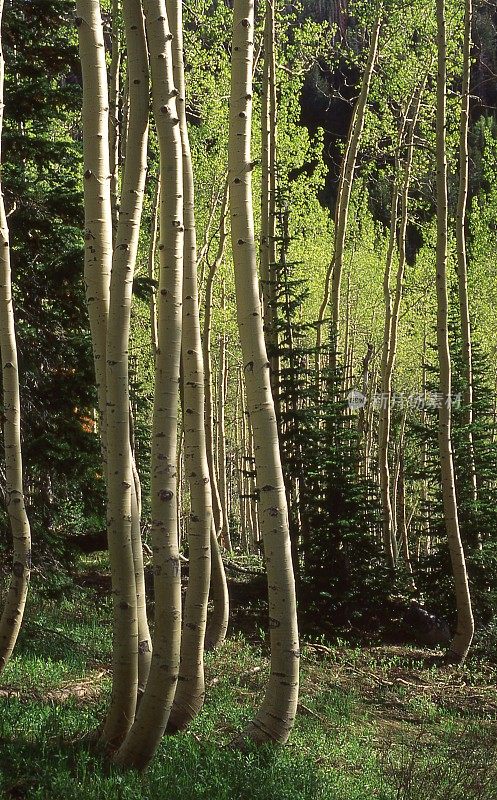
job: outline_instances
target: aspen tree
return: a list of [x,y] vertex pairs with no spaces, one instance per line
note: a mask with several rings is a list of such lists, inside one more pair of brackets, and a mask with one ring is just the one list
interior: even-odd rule
[[338,344],[340,317],[340,296],[348,217],[355,168],[363,131],[370,86],[376,62],[382,19],[382,4],[380,1],[372,32],[370,46],[359,95],[353,113],[340,175],[335,214],[335,229],[333,251],[333,256],[327,271],[322,301],[318,312],[316,347],[316,387],[319,394],[321,381],[320,374],[320,352],[322,341],[322,330],[331,294],[331,324],[333,340],[331,354],[331,363],[332,373],[336,368],[336,355]]
[[154,362],[158,347],[157,312],[157,300],[155,288],[153,288],[155,279],[155,263],[157,243],[157,233],[160,199],[160,177],[157,178],[153,204],[152,216],[150,226],[150,234],[148,258],[148,277],[151,282],[150,303],[149,302],[150,314],[151,346],[152,355]]
[[209,268],[207,276],[205,289],[204,320],[202,347],[204,370],[205,394],[205,418],[206,448],[210,479],[213,508],[213,518],[216,537],[220,534],[223,522],[223,512],[219,492],[214,452],[214,416],[211,349],[213,295],[214,281],[224,257],[227,234],[226,220],[227,216],[228,192],[228,186],[226,182],[221,208],[219,236],[216,256]]
[[[85,254],[84,273],[97,387],[104,472],[108,478],[107,445],[106,343],[112,259],[112,223],[110,193],[110,174],[108,141],[109,117],[107,74],[101,13],[99,0],[77,0],[75,22],[78,30],[83,82],[83,106],[82,110],[83,138],[85,233]],[[111,747],[123,737],[134,714],[137,691],[137,643],[136,596],[130,535],[124,538],[122,551],[124,571],[116,570],[116,559],[119,548],[117,532],[110,547],[112,568],[114,631],[112,700],[104,731],[104,741]],[[129,435],[128,405],[126,411],[126,430]],[[129,438],[124,452],[128,458]],[[121,510],[121,519],[125,514],[124,506]]]
[[209,651],[216,649],[224,642],[229,624],[229,596],[227,580],[220,548],[213,524],[211,530],[211,570],[210,595],[213,605],[213,609],[207,625],[205,636],[205,649]]
[[[381,367],[381,393],[382,401],[379,414],[378,455],[382,516],[383,547],[389,568],[395,569],[397,551],[390,494],[389,446],[390,438],[392,381],[396,359],[398,332],[406,259],[406,238],[408,219],[408,207],[414,147],[414,137],[424,86],[424,81],[410,101],[400,126],[398,146],[395,161],[395,177],[392,191],[389,240],[383,284],[383,289],[385,304],[385,313]],[[399,254],[395,286],[393,292],[391,286],[391,272],[395,251]],[[405,132],[406,158],[402,169],[400,156]],[[400,226],[397,232],[399,202],[400,204]]]
[[436,148],[437,179],[436,183],[437,211],[436,283],[437,297],[437,346],[440,374],[440,393],[442,400],[439,410],[439,445],[441,468],[443,507],[454,582],[457,611],[457,629],[447,655],[448,660],[457,663],[464,661],[472,641],[474,630],[474,624],[465,558],[459,527],[451,436],[451,363],[448,336],[447,253],[448,194],[447,185],[447,167],[445,134],[446,118],[446,41],[445,0],[436,0],[437,20],[437,50],[438,58],[437,81]]
[[121,59],[122,55],[121,48],[121,37],[119,13],[119,0],[112,0],[111,13],[111,32],[112,42],[111,59],[109,73],[109,155],[111,175],[111,183],[110,187],[113,236],[114,240],[117,232],[119,209],[119,175],[120,153],[120,80]]
[[275,17],[274,0],[266,0],[265,5],[263,78],[261,96],[261,139],[262,143],[261,156],[261,224],[260,247],[260,270],[262,287],[264,330],[271,366],[271,384],[276,409],[279,409],[279,367],[276,300],[277,292],[276,255],[276,158],[277,124],[276,69],[275,44]]
[[176,105],[177,92],[174,85],[171,34],[164,0],[145,0],[144,5],[147,40],[149,46],[153,109],[159,144],[161,193],[160,206],[160,270],[157,300],[158,322],[158,342],[152,431],[151,478],[151,533],[154,572],[155,622],[152,659],[149,677],[133,724],[115,759],[120,765],[144,769],[152,758],[163,736],[174,697],[179,669],[181,634],[181,589],[177,505],[178,491],[177,474],[178,396],[179,387],[182,319],[182,285],[184,236],[183,219],[183,186],[181,140]]
[[[5,491],[6,503],[13,540],[13,560],[12,573],[3,611],[0,621],[0,671],[4,668],[13,651],[22,622],[29,583],[31,562],[31,543],[30,526],[25,507],[21,443],[21,418],[18,363],[12,292],[9,233],[0,174],[0,348],[2,371],[3,409],[3,433],[5,457]],[[4,106],[4,59],[2,45],[2,37],[0,32],[0,164]],[[1,32],[4,2],[0,0],[0,28]]]
[[291,560],[287,505],[279,451],[278,435],[270,382],[269,366],[263,333],[262,316],[257,275],[251,183],[252,160],[251,156],[252,78],[254,26],[254,0],[235,0],[234,6],[229,137],[229,175],[231,226],[238,324],[243,358],[247,398],[254,434],[256,462],[260,496],[260,521],[263,538],[268,579],[271,657],[271,672],[264,700],[255,718],[248,726],[245,735],[259,742],[272,741],[285,743],[291,731],[297,707],[299,676],[299,650],[294,579]]
[[133,278],[137,251],[147,163],[148,121],[148,60],[143,16],[140,4],[134,0],[125,0],[123,7],[127,52],[129,88],[129,119],[121,200],[112,266],[106,352],[107,374],[106,380],[107,396],[108,535],[114,605],[113,693],[102,737],[105,744],[113,750],[120,745],[133,721],[139,682],[138,667],[138,652],[145,656],[140,684],[143,690],[149,668],[150,638],[146,621],[141,540],[138,513],[139,509],[136,478],[133,473],[130,433],[129,371],[128,356]]
[[228,198],[228,186],[226,182],[224,190],[220,214],[220,228],[216,255],[208,270],[205,293],[204,323],[202,345],[205,391],[205,422],[206,448],[213,504],[213,516],[211,534],[211,580],[210,595],[213,602],[213,611],[208,622],[205,638],[205,649],[212,650],[219,646],[225,640],[229,616],[229,599],[227,582],[218,541],[218,537],[221,531],[223,518],[214,457],[214,441],[213,430],[214,426],[211,345],[212,312],[214,279],[223,260],[227,235],[226,223]]
[[138,636],[138,694],[142,695],[147,682],[150,669],[152,653],[152,642],[148,622],[146,600],[146,592],[143,553],[143,543],[141,533],[141,509],[142,505],[141,492],[141,484],[135,461],[134,454],[132,449],[131,454],[132,484],[131,489],[131,537],[134,569],[137,610]]
[[203,656],[210,581],[211,559],[210,550],[212,519],[212,501],[206,448],[205,427],[204,373],[200,327],[197,280],[197,258],[193,171],[186,116],[186,102],[183,51],[182,0],[165,0],[171,28],[174,77],[177,94],[177,108],[182,148],[183,170],[184,234],[183,313],[183,337],[182,341],[184,454],[185,473],[189,483],[191,508],[188,522],[189,578],[184,611],[184,621],[181,645],[181,662],[176,693],[168,724],[168,731],[183,730],[201,709],[204,701],[205,687]]
[[[225,412],[228,375],[227,342],[226,334],[221,333],[219,339],[218,389],[217,402],[218,450],[218,482],[223,521],[220,534],[220,540],[222,547],[230,553],[232,549],[230,535],[228,507],[227,466],[226,457],[226,445]],[[222,309],[225,310],[225,298],[223,289]]]
[[110,191],[110,177],[108,139],[108,96],[105,51],[99,0],[77,0],[75,23],[78,29],[80,54],[83,82],[83,102],[82,115],[83,139],[85,229],[85,253],[84,276],[94,358],[104,465],[106,460],[106,339],[112,254],[112,237]]
[[463,397],[469,454],[471,492],[473,502],[477,502],[477,479],[475,463],[472,427],[473,421],[473,381],[471,327],[467,280],[466,225],[466,213],[469,179],[469,156],[468,141],[471,67],[471,53],[473,6],[472,0],[465,0],[462,80],[459,131],[459,181],[458,200],[455,220],[456,226],[458,295],[461,325],[462,353],[465,383]]

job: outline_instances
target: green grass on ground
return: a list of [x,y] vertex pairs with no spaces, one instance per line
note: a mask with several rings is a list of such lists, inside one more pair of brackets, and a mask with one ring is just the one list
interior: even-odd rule
[[110,687],[110,609],[107,600],[89,590],[73,587],[61,603],[32,594],[16,655],[2,674],[0,688],[0,791],[3,798],[28,798],[32,800],[131,800],[135,798],[187,800],[432,800],[497,800],[497,695],[494,669],[479,663],[462,670],[429,666],[428,652],[401,647],[350,648],[344,643],[303,645],[302,688],[298,720],[289,744],[283,748],[258,748],[242,754],[228,745],[256,708],[263,692],[268,670],[267,647],[263,638],[248,640],[235,632],[220,650],[206,658],[207,698],[205,709],[186,734],[165,738],[153,763],[144,776],[117,771],[93,752],[84,737],[102,721]]

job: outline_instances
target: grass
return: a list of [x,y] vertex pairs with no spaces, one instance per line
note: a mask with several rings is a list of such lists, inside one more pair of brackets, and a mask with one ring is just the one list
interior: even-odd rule
[[166,738],[146,775],[123,773],[104,762],[83,737],[101,723],[110,689],[110,610],[108,600],[92,590],[72,587],[61,602],[32,593],[16,654],[2,674],[0,690],[0,794],[5,798],[80,800],[163,799],[165,795],[184,800],[371,800],[497,800],[496,732],[497,694],[493,669],[481,662],[474,665],[474,671],[438,668],[427,660],[428,652],[399,647],[350,647],[344,642],[303,646],[302,687],[297,724],[287,747],[253,749],[242,753],[228,746],[258,706],[269,669],[265,639],[247,641],[241,633],[234,633],[218,653],[209,654],[206,661],[207,701],[203,712],[185,734]]

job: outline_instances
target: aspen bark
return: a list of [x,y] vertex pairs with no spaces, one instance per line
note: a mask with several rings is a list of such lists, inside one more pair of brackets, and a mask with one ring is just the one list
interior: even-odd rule
[[[133,473],[130,430],[129,367],[128,359],[133,279],[137,252],[147,164],[148,122],[148,62],[143,15],[140,4],[134,0],[125,0],[123,7],[128,61],[129,95],[130,110],[121,200],[112,266],[106,352],[108,504],[107,525],[114,608],[113,693],[102,736],[104,744],[113,750],[118,748],[130,728],[135,712],[138,687],[138,652],[142,653],[147,663],[142,666],[142,685],[147,679],[150,639],[144,606],[143,564],[136,483]],[[137,574],[140,585],[140,632],[138,623]]]
[[[157,178],[150,228],[150,236],[148,258],[148,277],[152,283],[155,279],[155,264],[157,241],[157,232],[160,201],[160,175]],[[157,294],[155,289],[155,285],[151,283],[150,301],[149,305],[150,313],[151,345],[152,354],[154,361],[158,348],[157,300]]]
[[439,411],[439,446],[441,465],[443,507],[454,582],[457,611],[457,629],[447,655],[448,660],[459,663],[465,660],[473,637],[474,624],[464,551],[460,535],[454,473],[451,433],[451,365],[448,336],[447,255],[447,238],[448,204],[446,146],[445,136],[446,116],[446,43],[445,0],[437,0],[437,51],[438,55],[437,86],[436,145],[437,177],[437,235],[436,270],[437,308],[437,346],[440,374],[440,393],[442,401]]
[[226,222],[228,198],[228,186],[226,182],[221,210],[219,238],[216,256],[209,268],[206,280],[204,314],[204,322],[202,346],[204,369],[205,393],[205,423],[206,449],[211,487],[214,524],[216,536],[220,534],[223,522],[223,512],[220,498],[214,452],[214,417],[211,348],[213,295],[214,281],[224,256],[227,234]]
[[360,92],[354,109],[340,176],[335,215],[335,230],[333,256],[327,271],[323,296],[318,315],[316,346],[316,387],[319,394],[321,381],[320,374],[320,352],[322,341],[322,329],[331,294],[331,321],[332,337],[331,364],[332,374],[336,369],[336,358],[338,343],[340,316],[340,296],[348,217],[355,168],[364,126],[365,116],[371,82],[376,62],[382,19],[382,5],[380,1],[374,24],[368,57],[362,80]]
[[131,494],[131,536],[135,582],[137,609],[138,639],[138,693],[140,697],[143,692],[147,682],[150,669],[152,653],[152,642],[148,622],[146,602],[146,593],[143,554],[143,544],[141,532],[141,510],[142,506],[141,493],[141,484],[135,461],[133,450],[131,454],[132,481]]
[[189,483],[191,509],[188,523],[189,577],[185,604],[181,648],[181,661],[176,692],[168,723],[168,732],[183,730],[202,708],[205,692],[203,653],[206,628],[211,566],[210,548],[212,520],[212,502],[205,436],[205,415],[204,378],[197,284],[197,258],[193,171],[186,116],[186,101],[183,53],[182,0],[165,0],[171,28],[174,78],[177,95],[176,99],[182,148],[184,223],[183,319],[182,361],[184,402],[183,407],[185,473]]
[[205,397],[205,426],[206,448],[213,506],[213,525],[211,531],[211,579],[210,596],[213,603],[213,611],[207,625],[205,640],[205,650],[215,649],[224,641],[228,625],[229,613],[229,597],[226,577],[218,542],[218,537],[222,528],[223,517],[214,458],[214,427],[211,346],[212,313],[214,280],[224,256],[227,234],[226,222],[228,199],[228,186],[226,182],[223,196],[220,217],[219,237],[215,259],[209,267],[206,283],[205,298],[204,324],[202,346],[204,369]]
[[219,647],[225,641],[229,620],[229,596],[226,575],[218,541],[213,524],[211,530],[211,572],[210,595],[213,605],[213,610],[207,625],[205,636],[205,649],[210,651]]
[[112,41],[111,60],[109,72],[109,155],[111,175],[110,191],[111,195],[111,206],[113,237],[114,241],[117,231],[119,212],[119,176],[120,154],[120,79],[121,57],[121,41],[119,11],[119,0],[112,0],[111,13],[111,33]]
[[[228,506],[226,447],[225,414],[227,379],[227,372],[228,368],[227,357],[227,345],[226,336],[223,332],[219,339],[219,360],[218,383],[218,395],[217,399],[218,407],[217,417],[218,429],[218,482],[223,521],[220,534],[220,542],[224,549],[231,553],[232,548],[231,545]],[[224,300],[224,290],[223,293],[223,309],[225,305]]]
[[[381,368],[381,404],[379,418],[378,453],[382,515],[383,546],[388,566],[393,571],[396,565],[395,529],[390,494],[389,444],[390,440],[392,382],[396,358],[401,303],[402,299],[406,258],[406,241],[409,195],[414,147],[414,136],[424,85],[424,81],[408,106],[405,117],[401,124],[396,159],[396,172],[392,193],[389,243],[384,276],[383,287],[385,306],[385,314]],[[398,262],[396,280],[392,304],[392,290],[390,284],[391,272],[396,245],[398,243]],[[407,130],[406,144],[407,152],[403,169],[402,183],[399,187],[401,169],[400,156],[406,126]],[[399,202],[401,209],[400,227],[397,235],[398,212]]]
[[181,142],[176,105],[170,30],[164,0],[145,0],[144,5],[147,38],[149,46],[153,107],[160,151],[161,200],[160,205],[160,269],[158,299],[158,343],[152,433],[151,504],[152,524],[151,533],[154,569],[155,613],[154,645],[149,678],[132,727],[116,757],[117,763],[142,769],[148,764],[163,736],[174,697],[179,667],[181,632],[181,587],[177,521],[177,448],[182,312],[183,233],[183,190]]
[[112,260],[112,237],[110,191],[110,177],[108,139],[108,94],[104,44],[99,0],[77,0],[75,23],[78,30],[83,82],[83,106],[82,110],[83,134],[85,228],[85,255],[84,276],[94,358],[104,465],[106,461],[106,340],[109,300],[109,291]]
[[277,294],[277,272],[275,268],[277,259],[276,236],[276,166],[277,117],[276,76],[275,37],[275,17],[274,0],[265,0],[265,7],[263,76],[261,98],[262,105],[261,112],[261,225],[260,248],[260,272],[261,276],[264,331],[271,367],[270,377],[275,407],[279,415],[279,365],[276,298]]
[[[12,573],[3,611],[0,621],[0,673],[5,666],[13,651],[22,622],[30,578],[31,556],[31,539],[29,522],[26,511],[23,486],[21,439],[21,418],[18,363],[12,292],[9,233],[0,175],[0,349],[2,369],[3,413],[3,432],[5,459],[5,499],[13,540],[13,558]],[[4,106],[4,58],[0,34],[0,164]],[[0,0],[0,27],[1,31],[4,2]]]
[[458,295],[461,326],[462,352],[465,382],[463,396],[469,460],[471,495],[474,504],[478,497],[472,426],[473,422],[473,381],[471,327],[467,280],[466,225],[466,214],[469,180],[469,156],[468,141],[471,67],[471,34],[473,11],[473,0],[465,0],[463,55],[463,64],[459,134],[459,181],[458,200],[455,220],[456,226]]
[[271,672],[264,700],[258,713],[244,734],[258,742],[272,741],[285,743],[291,731],[297,708],[299,676],[299,650],[294,579],[291,558],[286,497],[280,459],[276,420],[271,390],[268,359],[264,340],[261,308],[257,275],[251,181],[251,117],[254,14],[253,0],[235,0],[234,7],[229,137],[229,178],[232,240],[238,324],[242,349],[248,405],[253,428],[257,471],[260,495],[260,519],[263,538],[268,579],[271,657]]

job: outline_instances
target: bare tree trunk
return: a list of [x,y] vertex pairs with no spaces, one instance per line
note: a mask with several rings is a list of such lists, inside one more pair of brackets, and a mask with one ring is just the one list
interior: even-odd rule
[[467,438],[472,502],[477,503],[478,495],[472,428],[473,420],[473,381],[471,331],[467,278],[466,233],[466,213],[469,178],[469,159],[468,140],[471,66],[471,32],[473,11],[472,0],[465,0],[464,36],[463,51],[463,65],[459,135],[459,188],[456,218],[457,266],[459,308],[460,310],[462,349],[465,382],[463,396],[465,415],[464,422],[467,428]]
[[121,42],[119,12],[119,0],[112,0],[111,13],[111,32],[112,42],[111,59],[109,73],[109,154],[111,179],[110,186],[113,242],[117,233],[119,210],[119,176],[120,154],[120,118],[121,114],[120,103]]
[[226,337],[224,333],[220,335],[219,346],[218,398],[217,396],[218,410],[217,414],[218,430],[218,474],[219,478],[218,482],[222,515],[222,523],[220,535],[220,540],[222,547],[230,553],[232,549],[230,535],[230,530],[227,503],[227,489],[226,472],[227,468],[226,457],[225,407],[226,401],[227,371],[228,367],[226,354],[227,348]]
[[219,547],[218,541],[223,525],[223,511],[219,491],[214,459],[214,438],[213,434],[214,424],[212,389],[211,338],[211,327],[214,279],[223,260],[227,235],[226,224],[228,197],[228,187],[226,182],[221,210],[219,240],[215,260],[210,266],[206,282],[203,343],[204,376],[205,388],[205,418],[206,448],[213,503],[213,527],[211,531],[211,580],[210,595],[213,602],[213,612],[207,626],[205,641],[205,649],[212,650],[219,646],[225,639],[229,617],[229,598],[226,577]]
[[[138,685],[138,661],[142,661],[141,669],[142,689],[146,681],[150,660],[150,640],[144,604],[143,561],[135,476],[133,474],[130,429],[129,367],[128,358],[133,278],[137,252],[147,164],[148,120],[148,61],[142,8],[126,1],[123,5],[130,85],[130,114],[121,200],[112,265],[106,349],[108,492],[107,524],[114,604],[114,646],[113,693],[102,737],[106,746],[112,750],[119,747],[133,721]],[[139,577],[140,610],[138,614],[137,573]]]
[[261,116],[261,138],[262,142],[261,161],[261,219],[260,264],[263,304],[264,332],[270,361],[272,393],[277,415],[279,418],[279,364],[276,297],[278,276],[276,269],[277,252],[276,243],[276,172],[277,116],[274,0],[266,0],[265,7],[263,76],[261,98],[262,103]]
[[256,717],[243,734],[258,742],[286,742],[293,726],[297,706],[299,678],[299,647],[294,578],[292,569],[286,497],[280,459],[277,427],[269,375],[269,364],[264,340],[256,261],[251,180],[251,116],[254,21],[253,0],[235,0],[234,7],[229,139],[229,175],[231,227],[238,323],[243,357],[248,406],[253,429],[258,480],[260,488],[260,517],[268,579],[271,657],[271,673],[262,705]]
[[[160,176],[157,176],[156,186],[151,219],[148,259],[148,278],[152,282],[155,281],[155,262],[157,242],[157,232],[159,212],[161,187],[160,184]],[[152,354],[154,361],[157,354],[158,346],[157,307],[157,295],[154,284],[151,283],[150,290],[150,301],[149,305],[150,311],[151,346]]]
[[209,651],[217,648],[223,643],[225,639],[229,621],[229,598],[227,581],[218,540],[213,526],[211,532],[211,579],[210,596],[213,603],[213,610],[207,626],[205,637],[205,649]]
[[448,335],[447,260],[447,230],[448,212],[446,144],[445,137],[446,115],[446,45],[445,0],[437,0],[437,44],[438,60],[437,83],[436,147],[437,167],[437,253],[436,276],[437,300],[437,345],[440,373],[440,392],[442,403],[439,412],[439,446],[441,463],[443,507],[454,581],[457,610],[457,630],[448,652],[448,660],[458,663],[464,661],[472,641],[474,630],[474,622],[464,552],[460,535],[454,473],[451,433],[451,366]]
[[[395,364],[406,258],[406,238],[408,219],[408,207],[413,155],[414,136],[424,85],[424,81],[408,106],[400,127],[395,169],[396,173],[392,193],[389,245],[383,283],[385,311],[384,336],[381,367],[381,401],[379,421],[378,453],[382,515],[383,546],[388,565],[393,571],[396,567],[395,546],[395,531],[390,496],[389,448],[390,438],[392,391],[392,382]],[[398,264],[393,303],[390,284],[391,270],[396,242],[398,242]],[[400,156],[406,127],[407,131],[406,143],[407,154],[403,170],[402,185],[399,187],[401,166]],[[399,200],[401,208],[400,228],[397,237],[397,223]]]
[[220,219],[219,241],[216,256],[209,268],[206,282],[205,295],[203,341],[203,350],[205,393],[205,417],[206,447],[212,495],[214,524],[216,536],[220,534],[223,522],[223,511],[220,498],[214,452],[214,418],[212,372],[211,345],[213,294],[214,280],[224,257],[227,234],[226,222],[228,199],[228,187],[226,182],[222,205]]
[[152,522],[151,535],[154,567],[155,613],[154,647],[149,678],[132,727],[116,757],[117,763],[142,769],[148,764],[162,738],[173,702],[179,668],[181,636],[181,587],[177,521],[177,474],[178,394],[180,370],[182,317],[183,227],[183,189],[181,140],[177,116],[170,29],[164,0],[145,0],[146,30],[150,53],[153,106],[160,151],[161,202],[160,207],[160,273],[158,297],[158,342],[152,436],[151,502]]
[[[13,558],[12,573],[3,611],[0,621],[0,673],[5,666],[13,651],[22,622],[30,578],[31,558],[31,543],[30,526],[25,507],[21,444],[21,418],[18,363],[12,292],[9,233],[0,174],[0,347],[2,370],[3,408],[3,432],[5,459],[5,499],[13,540]],[[4,102],[4,58],[0,34],[0,154],[3,124]],[[2,23],[4,1],[0,0],[0,28]]]
[[379,9],[374,23],[368,57],[357,102],[353,114],[341,171],[335,215],[335,231],[333,257],[327,271],[323,296],[318,316],[316,347],[316,387],[319,395],[321,381],[320,358],[320,350],[322,342],[322,329],[330,297],[330,287],[332,304],[331,311],[332,342],[331,355],[331,369],[333,374],[336,369],[336,356],[338,345],[340,314],[340,294],[348,216],[355,168],[364,126],[365,116],[371,81],[375,66],[382,19],[382,5],[378,3]]
[[189,483],[191,507],[188,528],[189,560],[189,577],[185,603],[181,648],[181,660],[177,688],[168,723],[168,732],[183,730],[202,708],[205,695],[204,664],[203,659],[211,569],[212,498],[206,449],[204,375],[198,299],[196,231],[193,171],[186,116],[186,99],[183,54],[182,0],[165,0],[171,27],[173,60],[183,161],[184,243],[183,304],[183,338],[182,349],[184,408],[183,420],[185,448],[184,452],[185,472]]

